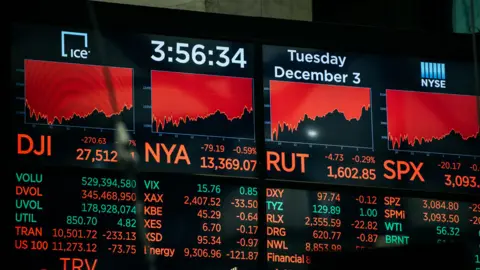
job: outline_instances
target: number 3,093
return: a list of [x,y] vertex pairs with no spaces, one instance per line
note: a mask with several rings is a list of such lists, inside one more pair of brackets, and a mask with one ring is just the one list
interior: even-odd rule
[[[205,46],[200,44],[195,44],[190,49],[190,44],[186,43],[182,43],[178,42],[175,47],[175,54],[177,57],[173,59],[178,63],[185,64],[191,61],[198,66],[207,63],[207,54],[205,51]],[[239,48],[231,58],[229,55],[230,48],[225,46],[216,46],[214,51],[208,51],[208,54],[218,55],[218,61],[208,61],[208,65],[212,65],[214,64],[221,67],[226,67],[232,64],[238,64],[243,69],[247,63],[244,53],[244,48]],[[151,44],[155,46],[154,51],[150,58],[155,61],[160,62],[164,60],[166,56],[166,52],[164,50],[165,42],[163,41],[152,40]]]

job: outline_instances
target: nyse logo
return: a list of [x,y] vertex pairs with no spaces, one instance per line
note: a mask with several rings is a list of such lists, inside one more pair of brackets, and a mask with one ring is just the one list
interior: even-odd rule
[[446,88],[446,79],[445,64],[439,63],[421,62],[421,87],[442,88]]
[[88,51],[88,34],[79,32],[61,31],[61,51],[62,57],[67,57],[81,59],[87,59],[88,55],[89,55],[90,51]]

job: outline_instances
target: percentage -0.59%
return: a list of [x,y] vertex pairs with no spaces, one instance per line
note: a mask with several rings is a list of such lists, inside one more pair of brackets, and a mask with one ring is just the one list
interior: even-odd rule
[[[204,144],[201,148],[203,151],[211,153],[225,153],[226,149],[227,148],[223,145],[219,144]],[[237,154],[242,155],[256,155],[256,148],[251,146],[237,146],[230,150]]]

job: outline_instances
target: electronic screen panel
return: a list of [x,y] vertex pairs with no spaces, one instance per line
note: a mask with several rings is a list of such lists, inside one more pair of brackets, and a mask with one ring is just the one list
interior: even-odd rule
[[142,175],[135,179],[102,171],[87,171],[65,172],[17,170],[15,174],[15,217],[12,229],[14,233],[14,253],[18,269],[76,270],[81,269],[117,269],[148,268],[151,261],[156,269],[230,269],[234,267],[241,269],[256,269],[258,257],[258,190],[255,186],[224,184],[206,177],[198,177],[193,181],[187,177],[173,176]]
[[423,59],[392,57],[311,49],[271,46],[264,45],[263,50],[263,68],[265,133],[267,153],[266,167],[269,178],[339,185],[351,185],[423,190],[445,192],[480,193],[479,167],[480,147],[478,109],[478,98],[475,94],[472,65],[468,63],[449,62],[439,63]]
[[[254,117],[253,68],[253,45],[226,41],[205,40],[124,32],[118,33],[104,33],[99,37],[87,30],[25,25],[16,25],[13,30],[12,57],[12,89],[14,93],[15,119],[17,135],[17,154],[22,158],[47,165],[60,165],[102,168],[115,168],[120,158],[117,153],[114,136],[117,122],[122,120],[131,139],[130,146],[143,171],[183,172],[246,176],[254,176],[256,160]],[[101,55],[100,42],[107,53]]]
[[[472,241],[464,260],[480,268],[479,202],[444,201],[442,193],[480,193],[478,98],[474,92],[471,67],[467,64],[430,60],[270,46],[263,46],[263,90],[265,104],[255,109],[254,88],[254,45],[240,42],[122,32],[105,32],[100,40],[89,30],[40,26],[16,25],[13,30],[11,81],[14,94],[16,155],[23,169],[16,169],[11,183],[15,183],[15,217],[13,227],[15,256],[21,270],[89,270],[147,268],[150,259],[158,269],[264,269],[264,262],[271,269],[306,269],[315,258],[331,258],[337,253],[368,251],[372,248]],[[297,184],[314,191],[268,187],[245,178],[257,176],[256,122],[261,121],[265,120],[266,166],[268,180],[290,180],[289,187],[297,188]],[[115,170],[120,162],[115,132],[121,119],[130,138],[130,153],[138,162],[138,175],[130,178]],[[428,198],[427,192],[398,196],[395,189],[435,191],[439,198]],[[336,185],[366,186],[356,192],[338,191]],[[107,55],[99,55],[99,40],[104,43]],[[321,183],[323,188],[330,191],[318,191],[314,183]],[[203,174],[228,176],[214,179]],[[265,191],[267,202],[257,196]],[[185,172],[188,176],[168,173]],[[380,193],[376,187],[388,188]]]
[[279,188],[268,188],[267,193],[267,253],[268,269],[307,269],[314,259],[318,260],[315,265],[324,264],[338,253],[349,253],[366,251],[372,249],[402,246],[430,245],[457,242],[468,244],[468,254],[459,259],[480,267],[479,253],[480,249],[480,205],[475,203],[406,197],[382,194],[370,191],[354,193],[349,192],[311,191]]

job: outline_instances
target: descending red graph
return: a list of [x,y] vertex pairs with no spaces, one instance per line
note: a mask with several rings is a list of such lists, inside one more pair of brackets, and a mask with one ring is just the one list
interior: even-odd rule
[[326,117],[329,113],[338,112],[348,121],[355,119],[360,120],[363,110],[369,110],[371,105],[370,102],[370,88],[318,84],[278,81],[270,81],[271,125],[272,123],[271,135],[273,140],[278,140],[278,133],[283,132],[285,128],[292,132],[296,131],[302,121],[306,118],[313,120]]
[[107,119],[132,109],[133,103],[133,73],[131,68],[106,67],[112,76],[113,88],[116,94],[117,109],[115,112],[109,98],[109,94],[104,75],[104,67],[90,65],[32,60],[25,60],[25,88],[26,106],[29,111],[30,117],[34,117],[36,121],[42,120],[50,124],[61,124],[74,118],[85,119],[95,113],[103,115]]
[[403,142],[407,142],[411,146],[420,145],[424,143],[430,143],[434,140],[441,140],[452,133],[458,135],[464,140],[466,140],[477,137],[479,133],[479,124],[477,110],[477,97],[473,96],[437,93],[418,92],[398,90],[386,90],[387,110],[387,115],[389,139],[393,148],[399,148]]
[[[241,121],[245,114],[252,114],[253,106],[252,78],[245,78],[233,77],[187,73],[159,71],[152,71],[151,78],[152,104],[152,119],[154,123],[154,127],[157,132],[161,132],[167,130],[181,133],[181,131],[190,128],[190,130],[195,129],[192,133],[211,133],[222,134],[221,129],[228,129],[228,125],[235,120]],[[207,122],[215,116],[218,116],[219,122]],[[196,129],[192,127],[201,122],[201,126]],[[213,132],[215,128],[219,132]]]

